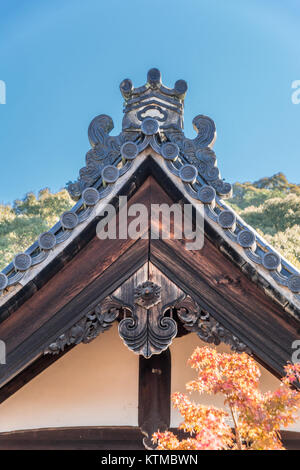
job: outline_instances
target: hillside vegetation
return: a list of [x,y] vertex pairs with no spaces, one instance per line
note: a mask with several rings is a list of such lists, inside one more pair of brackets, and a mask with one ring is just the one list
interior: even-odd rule
[[[281,172],[269,178],[263,178],[256,182],[236,183],[234,187],[234,197],[228,202],[240,215],[245,221],[255,228],[258,232],[293,264],[300,269],[300,185],[289,183]],[[38,238],[39,234],[47,230],[56,223],[61,213],[71,208],[73,203],[65,189],[53,194],[48,189],[40,190],[38,197],[31,193],[27,194],[23,200],[17,200],[11,205],[0,205],[0,270],[4,268],[13,258],[16,253],[24,251],[28,247]]]
[[289,183],[286,178],[281,172],[269,178],[263,178],[253,183],[248,182],[244,183],[236,183],[234,186],[234,197],[228,202],[247,223],[256,229],[260,234],[292,263],[298,268],[300,268],[300,185]]
[[65,189],[53,194],[48,189],[40,190],[37,198],[34,193],[28,193],[23,200],[16,200],[12,205],[0,205],[0,270],[2,270],[6,265],[12,261],[14,255],[27,249],[38,237],[42,232],[46,231],[55,224],[62,213],[72,207],[73,202]]

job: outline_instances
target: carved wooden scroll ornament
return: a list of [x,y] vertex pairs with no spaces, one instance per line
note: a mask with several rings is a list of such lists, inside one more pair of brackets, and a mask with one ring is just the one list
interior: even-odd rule
[[208,313],[202,310],[196,302],[179,288],[150,263],[145,265],[132,276],[110,296],[107,297],[94,308],[62,333],[45,349],[45,353],[57,354],[68,346],[90,342],[101,333],[107,331],[112,325],[114,321],[119,320],[119,334],[126,346],[135,353],[148,358],[155,354],[159,354],[168,348],[177,334],[177,321],[181,322],[187,331],[196,333],[202,341],[217,345],[223,342],[229,345],[233,351],[241,352],[245,351],[250,352],[249,348],[233,334],[219,323]]

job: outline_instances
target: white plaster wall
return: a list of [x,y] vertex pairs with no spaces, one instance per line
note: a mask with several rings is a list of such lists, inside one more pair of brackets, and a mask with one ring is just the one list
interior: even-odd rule
[[110,330],[101,335],[89,344],[81,344],[77,346],[0,405],[0,432],[15,430],[30,429],[48,427],[75,426],[128,425],[136,426],[138,422],[138,356],[129,351],[118,336],[116,324]]
[[[118,336],[117,325],[114,325],[111,330],[101,335],[89,344],[77,346],[0,405],[0,432],[16,430],[54,427],[89,426],[138,425],[138,356],[128,350]],[[206,345],[194,334],[190,334],[180,338],[175,339],[171,345],[172,367],[172,379],[171,388],[172,394],[176,391],[185,392],[185,384],[196,376],[194,372],[186,363],[189,357],[196,347]],[[280,382],[266,370],[260,366],[262,372],[261,383],[261,391],[274,390]],[[223,407],[222,397],[193,394],[191,398],[204,404]],[[172,408],[171,417],[171,426],[176,427],[182,420],[180,414]],[[300,432],[300,421],[287,429]],[[218,351],[230,352],[226,345],[217,346]]]
[[[172,369],[172,373],[171,392],[186,392],[185,384],[196,377],[195,371],[187,364],[187,361],[197,346],[201,347],[207,345],[207,344],[200,340],[195,333],[191,333],[191,334],[175,339],[171,347]],[[260,389],[264,392],[275,389],[280,385],[280,381],[264,368],[259,365],[262,374],[260,380]],[[201,394],[195,392],[189,396],[193,401],[207,405],[213,405],[224,409],[223,400],[221,396],[214,396],[206,394],[199,395]],[[182,422],[182,418],[178,411],[172,408],[171,417],[171,427],[176,427]],[[300,431],[300,418],[298,422],[286,429],[293,431]],[[216,348],[220,352],[230,352],[230,348],[225,345],[221,345]]]

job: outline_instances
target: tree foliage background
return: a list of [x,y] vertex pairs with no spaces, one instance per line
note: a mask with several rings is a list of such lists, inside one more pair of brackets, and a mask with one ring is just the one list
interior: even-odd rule
[[[234,197],[228,202],[247,223],[254,227],[258,232],[293,264],[300,269],[300,185],[289,183],[281,172],[271,177],[261,179],[256,182],[236,183],[234,187]],[[4,268],[13,258],[16,253],[24,251],[38,238],[39,234],[47,230],[56,223],[61,214],[72,207],[73,203],[65,189],[53,194],[47,189],[42,189],[37,197],[32,193],[28,193],[24,199],[14,201],[13,205],[0,204],[0,270]]]
[[293,264],[300,269],[300,185],[289,183],[283,173],[279,173],[269,178],[263,178],[253,183],[248,182],[244,183],[235,183],[234,188],[234,196],[229,202],[232,206],[246,222],[254,228],[275,248]]
[[34,193],[28,193],[24,199],[14,201],[13,205],[0,205],[0,270],[10,263],[16,254],[25,250],[37,239],[39,235],[50,228],[57,222],[60,215],[65,211],[72,207],[73,203],[66,190],[62,190],[56,193],[51,193],[49,189],[42,189],[39,193],[37,198]]

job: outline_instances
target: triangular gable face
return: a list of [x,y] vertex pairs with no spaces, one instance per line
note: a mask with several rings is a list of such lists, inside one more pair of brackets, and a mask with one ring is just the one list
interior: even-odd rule
[[[130,79],[122,82],[121,91],[125,100],[123,130],[118,137],[109,136],[113,126],[111,118],[102,114],[94,119],[89,128],[89,139],[92,146],[78,180],[69,186],[69,192],[77,202],[72,210],[62,214],[59,223],[48,232],[41,235],[36,243],[24,253],[16,255],[13,262],[0,274],[1,310],[0,338],[6,345],[6,364],[1,365],[0,373],[2,401],[63,354],[78,344],[89,342],[117,322],[120,338],[131,351],[146,359],[160,355],[167,350],[176,336],[194,332],[204,341],[215,344],[226,343],[235,351],[248,351],[276,375],[281,375],[284,364],[292,358],[294,341],[298,339],[300,304],[300,275],[292,266],[262,240],[252,228],[246,225],[222,199],[231,195],[231,185],[221,179],[212,147],[217,134],[212,119],[199,115],[193,121],[198,136],[194,139],[185,138],[183,131],[183,102],[187,87],[184,81],[179,80],[172,89],[162,86],[159,71],[151,69],[146,86],[134,89]],[[152,216],[161,204],[174,209],[174,216],[168,221]],[[175,211],[182,208],[181,221],[190,222],[190,227],[179,236],[175,235],[179,223]],[[204,243],[191,250],[191,233],[202,236]],[[169,222],[174,236],[156,236],[168,232]],[[190,209],[186,218],[183,210],[187,205]],[[143,207],[147,216],[140,215]]]

